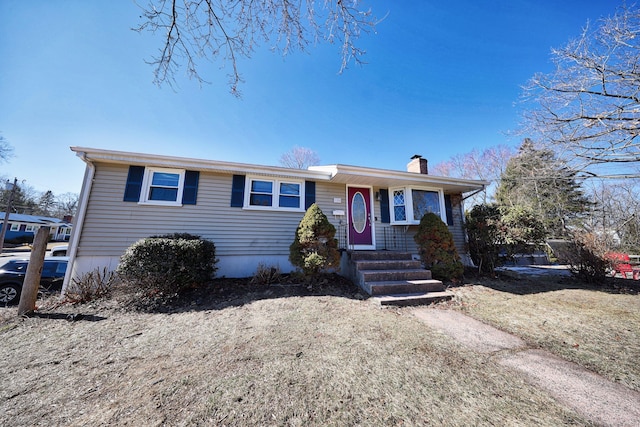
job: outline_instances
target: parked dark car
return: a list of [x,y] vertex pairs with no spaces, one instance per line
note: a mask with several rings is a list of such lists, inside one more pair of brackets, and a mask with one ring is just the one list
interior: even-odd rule
[[[5,261],[0,261],[0,306],[6,305],[17,304],[19,300],[29,261],[28,259],[14,258],[9,258]],[[58,292],[61,290],[68,262],[68,257],[57,257],[53,258],[45,258],[42,273],[40,284],[40,291],[49,293]]]

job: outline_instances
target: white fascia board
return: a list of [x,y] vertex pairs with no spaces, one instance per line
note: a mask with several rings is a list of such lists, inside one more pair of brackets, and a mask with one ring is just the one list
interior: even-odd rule
[[75,153],[85,161],[124,164],[134,164],[146,166],[150,166],[220,172],[235,174],[246,174],[268,176],[273,176],[324,181],[330,180],[331,176],[328,172],[280,167],[210,160],[159,155],[98,149],[83,147],[70,147]]
[[487,181],[463,179],[439,176],[410,172],[342,165],[338,165],[320,166],[313,166],[309,168],[310,170],[321,171],[331,173],[332,181],[342,183],[349,183],[357,181],[368,181],[373,185],[386,185],[390,186],[413,185],[431,185],[441,187],[460,187],[464,192],[478,190],[491,184]]

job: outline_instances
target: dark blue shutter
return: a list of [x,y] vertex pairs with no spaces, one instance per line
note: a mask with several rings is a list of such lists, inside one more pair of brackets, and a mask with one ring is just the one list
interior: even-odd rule
[[451,197],[450,195],[445,195],[444,197],[445,203],[446,217],[447,221],[447,225],[451,226],[454,225],[453,218],[453,211]]
[[139,202],[145,168],[142,166],[130,166],[129,169],[123,200],[127,202]]
[[390,215],[389,198],[389,194],[388,189],[380,189],[379,192],[380,196],[381,220],[382,223],[390,223]]
[[316,183],[313,181],[305,181],[305,209],[308,209],[314,202],[315,204],[316,196]]
[[182,204],[195,205],[196,203],[199,178],[199,171],[192,171],[186,170],[185,175],[183,193]]
[[245,177],[245,175],[233,175],[232,184],[231,207],[243,207],[244,201]]

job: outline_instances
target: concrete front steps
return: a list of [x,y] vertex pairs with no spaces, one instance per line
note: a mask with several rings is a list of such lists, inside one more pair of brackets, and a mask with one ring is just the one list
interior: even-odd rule
[[352,279],[357,284],[377,302],[381,305],[394,305],[398,306],[431,304],[435,302],[452,298],[453,294],[447,291],[441,281],[433,280],[430,271],[423,268],[421,262],[413,259],[410,253],[383,251],[353,251],[348,254]]

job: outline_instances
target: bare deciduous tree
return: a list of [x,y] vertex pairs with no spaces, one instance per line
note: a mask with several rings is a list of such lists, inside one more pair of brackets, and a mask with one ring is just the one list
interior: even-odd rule
[[12,157],[13,155],[13,148],[4,137],[0,135],[0,163],[8,161],[8,159]]
[[75,216],[77,210],[79,199],[79,195],[76,193],[68,192],[55,196],[56,204],[56,216],[60,218],[64,217],[66,215]]
[[[483,149],[482,151],[475,149],[468,153],[460,154],[453,156],[450,160],[434,165],[431,169],[431,173],[435,175],[448,176],[466,179],[476,179],[488,181],[495,183],[499,180],[510,158],[514,156],[515,150],[511,147],[504,145],[497,145]],[[470,201],[470,205],[481,203],[488,203],[493,197],[493,191],[495,191],[495,185],[491,185],[478,195],[473,197]]]
[[310,166],[314,166],[319,164],[320,160],[316,152],[308,148],[304,147],[294,146],[292,150],[282,155],[280,159],[280,164],[285,167],[297,169],[306,169]]
[[622,6],[614,15],[601,20],[596,28],[587,25],[580,37],[570,42],[563,48],[552,50],[552,58],[555,65],[555,73],[535,75],[525,89],[525,100],[534,102],[534,107],[524,113],[524,125],[526,133],[554,150],[558,155],[571,163],[575,169],[596,174],[596,166],[600,164],[637,164],[640,160],[640,146],[637,139],[640,129],[640,9]]
[[238,58],[249,58],[259,42],[269,43],[273,49],[281,51],[284,55],[293,50],[305,51],[312,44],[322,41],[341,45],[342,55],[341,72],[352,61],[360,63],[365,52],[355,44],[362,32],[367,32],[374,28],[375,22],[370,10],[361,10],[360,0],[316,1],[282,1],[268,0],[258,1],[242,0],[230,2],[219,0],[149,0],[147,7],[142,7],[142,22],[135,30],[162,34],[163,42],[158,55],[149,62],[154,66],[154,82],[159,85],[165,83],[171,84],[175,82],[175,74],[183,61],[188,75],[201,83],[205,81],[198,69],[198,60],[205,58],[214,61],[219,59],[230,64],[229,83],[232,93],[238,95],[238,84],[242,81],[238,66]]
[[640,249],[640,183],[636,180],[590,180],[585,187],[593,203],[587,223],[591,231],[600,233],[612,240],[615,246],[620,246],[625,250],[636,254]]

